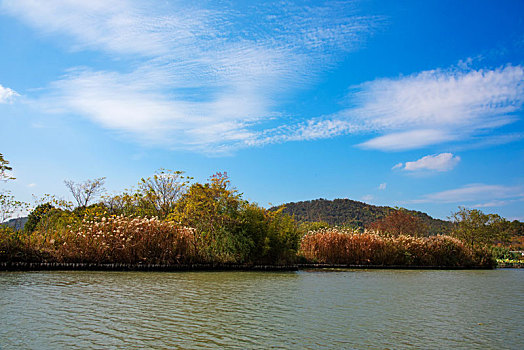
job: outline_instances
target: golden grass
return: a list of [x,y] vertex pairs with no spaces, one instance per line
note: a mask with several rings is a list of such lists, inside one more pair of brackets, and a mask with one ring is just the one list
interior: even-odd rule
[[452,237],[442,235],[422,238],[402,235],[395,237],[387,237],[371,232],[360,233],[345,229],[330,228],[332,229],[322,229],[310,232],[302,238],[299,254],[310,262],[332,264],[362,265],[434,266],[451,267],[469,267],[473,266],[492,267],[494,262],[488,251],[483,249],[470,250],[462,241]]
[[195,250],[193,229],[162,221],[157,218],[132,218],[120,216],[90,220],[83,220],[80,225],[71,228],[66,232],[46,239],[46,249],[57,261],[68,262],[121,263],[175,264],[191,262],[195,257]]

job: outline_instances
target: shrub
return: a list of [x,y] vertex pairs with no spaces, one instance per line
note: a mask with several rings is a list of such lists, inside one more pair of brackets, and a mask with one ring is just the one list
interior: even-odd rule
[[21,261],[24,262],[31,262],[44,261],[47,257],[41,254],[32,243],[29,236],[18,230],[13,229],[4,225],[0,225],[0,261],[17,262]]

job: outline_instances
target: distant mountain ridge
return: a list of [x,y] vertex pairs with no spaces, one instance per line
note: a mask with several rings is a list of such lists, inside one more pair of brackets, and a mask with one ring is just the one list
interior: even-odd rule
[[[386,216],[392,211],[397,209],[385,206],[377,206],[361,202],[348,199],[339,199],[329,200],[321,198],[316,200],[292,202],[270,208],[270,210],[276,210],[284,206],[283,212],[293,216],[299,222],[309,222],[324,221],[331,225],[346,225],[357,228],[364,228],[373,222]],[[429,228],[429,235],[441,234],[449,232],[451,228],[451,222],[433,218],[427,214],[419,211],[405,210],[411,215],[421,219]]]
[[14,229],[19,230],[23,229],[26,222],[27,222],[28,218],[29,217],[19,217],[21,218],[17,218],[11,219],[3,223],[0,224],[5,225]]

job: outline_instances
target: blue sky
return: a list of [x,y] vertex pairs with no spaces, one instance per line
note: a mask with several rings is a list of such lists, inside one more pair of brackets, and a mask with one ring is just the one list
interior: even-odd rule
[[524,3],[520,1],[275,1],[144,1],[0,0],[0,151],[11,162],[16,180],[1,184],[20,200],[29,201],[48,192],[68,199],[63,179],[78,181],[105,176],[108,193],[131,187],[160,168],[181,170],[201,182],[217,171],[226,171],[245,198],[264,206],[320,198],[345,198],[424,211],[435,217],[447,218],[459,205],[499,214],[510,219],[524,220]]

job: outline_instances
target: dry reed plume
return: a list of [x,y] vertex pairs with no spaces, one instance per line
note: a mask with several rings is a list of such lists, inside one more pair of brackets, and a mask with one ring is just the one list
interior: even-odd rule
[[103,217],[92,220],[84,220],[76,227],[71,228],[63,234],[47,240],[49,254],[58,261],[63,262],[123,263],[134,264],[140,263],[155,264],[177,264],[191,262],[195,255],[193,229],[179,226],[173,223],[161,221],[157,218],[132,218],[121,216],[107,218]]
[[370,232],[360,233],[344,229],[322,229],[310,232],[303,237],[301,242],[300,253],[308,262],[332,264],[368,265],[429,266],[456,267],[485,266],[490,267],[494,262],[487,250],[479,249],[473,250],[465,246],[463,242],[453,237],[441,235],[423,238],[408,236],[386,237]]

